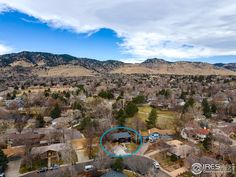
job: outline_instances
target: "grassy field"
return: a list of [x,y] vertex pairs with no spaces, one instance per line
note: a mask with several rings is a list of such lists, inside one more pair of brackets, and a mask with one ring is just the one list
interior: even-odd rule
[[[161,129],[173,129],[173,123],[175,120],[177,116],[177,112],[165,110],[158,110],[157,108],[157,127]],[[152,109],[149,105],[145,105],[143,106],[138,107],[139,111],[138,112],[135,116],[136,116],[145,123],[145,119],[146,121]],[[127,124],[131,124],[130,123],[132,120],[132,118],[129,118]]]

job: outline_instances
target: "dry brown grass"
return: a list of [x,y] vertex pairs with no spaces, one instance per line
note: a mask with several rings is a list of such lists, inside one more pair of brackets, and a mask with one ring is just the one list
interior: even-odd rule
[[25,61],[23,60],[18,60],[20,61],[16,61],[10,64],[10,65],[14,67],[15,66],[29,67],[33,67],[33,64]]
[[61,76],[68,77],[85,76],[93,76],[94,74],[94,72],[85,68],[81,67],[82,66],[66,65],[59,65],[61,66],[52,67],[50,68],[37,70],[36,74],[40,77],[54,77]]
[[136,64],[128,64],[124,66],[111,71],[111,73],[115,73],[132,74],[136,73],[153,74],[167,74],[186,75],[236,75],[236,72],[221,68],[216,68],[209,64],[199,64],[180,62],[176,62],[178,63],[166,64],[160,64],[156,66],[151,67],[147,67]]

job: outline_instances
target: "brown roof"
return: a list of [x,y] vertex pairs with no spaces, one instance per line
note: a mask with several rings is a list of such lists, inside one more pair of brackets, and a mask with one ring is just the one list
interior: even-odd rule
[[15,147],[11,148],[3,149],[4,154],[8,157],[22,155],[24,155],[24,151],[25,151],[23,147]]
[[31,154],[36,155],[42,154],[49,151],[54,151],[56,152],[65,151],[69,149],[70,149],[69,145],[65,143],[59,143],[50,145],[47,146],[33,147],[31,151]]
[[208,130],[210,129],[199,129],[195,130],[196,134],[207,135],[208,135],[210,131]]
[[14,145],[24,145],[28,142],[35,144],[33,143],[39,143],[40,141],[44,136],[45,135],[29,132],[25,133],[20,133],[22,134],[17,133],[13,133],[8,135],[8,139],[11,140],[13,146]]

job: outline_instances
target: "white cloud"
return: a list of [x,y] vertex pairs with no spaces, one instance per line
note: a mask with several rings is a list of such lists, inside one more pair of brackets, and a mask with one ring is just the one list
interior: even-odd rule
[[2,44],[0,44],[0,55],[3,54],[9,53],[12,49],[9,47]]
[[48,1],[36,0],[32,1],[28,0],[0,0],[0,4],[4,4],[8,7],[21,11],[37,18],[42,21],[47,23],[51,26],[58,28],[72,29],[77,32],[88,32],[89,34],[101,28],[109,28],[117,32],[118,36],[123,38],[124,42],[120,44],[123,52],[130,53],[134,56],[143,58],[148,57],[188,58],[191,57],[201,57],[219,55],[227,55],[229,54],[236,55],[236,5],[235,0],[194,0],[190,1],[184,0],[121,0],[117,1],[105,0],[90,0],[86,1],[82,0],[46,0]]

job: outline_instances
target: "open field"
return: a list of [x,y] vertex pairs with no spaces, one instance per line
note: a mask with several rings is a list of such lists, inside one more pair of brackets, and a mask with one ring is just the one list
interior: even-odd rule
[[[176,118],[178,113],[173,111],[162,110],[158,110],[157,108],[157,127],[161,129],[173,129],[173,124]],[[150,111],[151,113],[152,108],[148,105],[146,105],[138,107],[139,111],[138,112],[135,116],[136,116],[145,123],[145,122],[148,118]],[[132,120],[132,118],[130,118],[127,120],[127,124],[130,124]]]

